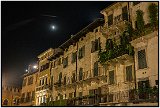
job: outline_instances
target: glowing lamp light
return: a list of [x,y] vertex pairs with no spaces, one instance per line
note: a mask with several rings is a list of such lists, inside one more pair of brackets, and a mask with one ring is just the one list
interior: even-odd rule
[[37,65],[34,65],[33,68],[36,69],[37,69]]

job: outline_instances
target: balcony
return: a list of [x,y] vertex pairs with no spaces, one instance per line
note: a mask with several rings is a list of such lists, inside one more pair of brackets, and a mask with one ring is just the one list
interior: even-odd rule
[[36,87],[36,91],[39,91],[47,89],[47,90],[52,88],[47,84],[45,85],[44,85]]
[[130,22],[126,20],[129,20],[127,18],[123,18],[122,14],[119,15],[115,17],[114,16],[113,23],[112,25],[108,25],[108,22],[106,22],[101,30],[102,34],[107,38],[111,35],[113,35],[114,34],[116,38],[117,35],[115,35],[116,30],[117,31],[119,31],[119,33],[122,33],[126,28],[129,23]]

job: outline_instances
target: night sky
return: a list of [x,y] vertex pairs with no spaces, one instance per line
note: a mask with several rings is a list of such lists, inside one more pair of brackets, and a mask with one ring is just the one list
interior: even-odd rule
[[[81,29],[85,27],[97,18],[104,17],[100,13],[101,9],[102,10],[114,2],[102,1],[95,1],[85,2],[87,1],[75,2],[71,1],[69,2],[65,1],[61,2],[51,1],[46,2],[44,1],[38,1],[34,2],[28,1],[21,1],[23,2],[17,1],[1,1],[1,23],[2,23],[1,27],[2,33],[1,32],[2,50],[2,56],[1,54],[2,62],[2,80],[6,79],[7,83],[10,85],[21,85],[22,81],[22,76],[25,72],[25,70],[29,64],[34,64],[38,60],[37,56],[44,51],[50,48],[50,47],[55,48],[59,46],[73,35],[80,31]],[[55,25],[56,29],[54,31],[51,27],[51,25]],[[58,16],[56,17],[50,17],[52,16]]]

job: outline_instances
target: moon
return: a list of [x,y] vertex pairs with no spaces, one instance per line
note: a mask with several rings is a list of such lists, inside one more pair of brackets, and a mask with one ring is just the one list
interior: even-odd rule
[[51,27],[54,31],[55,27],[53,24]]

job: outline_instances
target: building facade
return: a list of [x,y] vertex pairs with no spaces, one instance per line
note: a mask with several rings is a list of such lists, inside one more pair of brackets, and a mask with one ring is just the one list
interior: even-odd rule
[[1,91],[2,89],[2,101],[1,99],[2,104],[0,105],[5,106],[18,106],[20,104],[21,92],[21,88],[11,86],[3,85]]
[[[99,18],[80,31],[76,34],[71,36],[71,38],[57,48],[53,49],[51,48],[46,51],[38,56],[39,60],[39,64],[38,79],[35,89],[36,93],[35,98],[35,105],[62,106],[86,106],[84,105],[93,106],[111,106],[115,105],[120,106],[131,106],[144,105],[140,103],[145,103],[145,105],[158,105],[157,101],[158,99],[158,32],[157,25],[153,25],[151,21],[151,14],[149,8],[152,4],[152,9],[154,6],[158,6],[158,2],[117,2],[102,10],[100,13],[104,15],[104,19]],[[157,20],[158,16],[154,19]]]
[[35,105],[35,89],[38,79],[38,71],[36,70],[32,71],[33,72],[30,71],[23,75],[23,81],[21,95],[21,101],[20,106],[31,106]]

